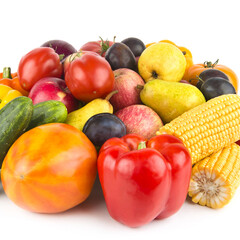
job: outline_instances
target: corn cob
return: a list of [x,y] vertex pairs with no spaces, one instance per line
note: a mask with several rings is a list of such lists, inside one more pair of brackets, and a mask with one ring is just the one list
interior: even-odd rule
[[240,146],[234,143],[227,147],[226,147],[221,150],[202,160],[195,164],[192,170],[192,174],[188,193],[191,198],[192,196],[192,201],[201,205],[206,206],[213,208],[221,208],[229,202],[233,196],[237,188],[240,184]]
[[184,113],[183,114],[164,126],[156,133],[157,135],[165,133],[174,135],[183,141],[184,145],[188,148],[192,158],[192,164],[194,164],[200,160],[240,139],[240,96],[233,94],[226,95],[223,95],[212,99]]

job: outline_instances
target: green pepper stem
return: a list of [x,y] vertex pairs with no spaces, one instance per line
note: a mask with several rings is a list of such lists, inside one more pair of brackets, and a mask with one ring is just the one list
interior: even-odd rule
[[147,142],[143,141],[139,143],[138,146],[138,150],[140,150],[146,148],[146,143]]
[[12,79],[11,74],[11,68],[9,67],[4,67],[3,70],[3,77],[1,78],[7,78]]

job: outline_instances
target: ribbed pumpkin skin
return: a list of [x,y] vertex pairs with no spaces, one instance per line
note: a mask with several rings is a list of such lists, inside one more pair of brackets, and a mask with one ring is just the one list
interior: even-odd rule
[[66,124],[58,123],[50,123],[32,129],[25,133],[13,144],[4,160],[1,173],[2,182],[4,190],[9,198],[17,205],[29,211],[43,213],[52,213],[61,212],[71,208],[83,202],[89,195],[95,180],[97,170],[96,168],[97,154],[94,146],[86,136],[80,131],[73,127]]

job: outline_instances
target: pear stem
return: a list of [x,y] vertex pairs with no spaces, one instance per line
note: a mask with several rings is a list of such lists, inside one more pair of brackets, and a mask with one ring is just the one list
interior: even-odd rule
[[118,93],[118,90],[117,90],[110,92],[105,98],[105,100],[109,101],[112,96],[117,93]]

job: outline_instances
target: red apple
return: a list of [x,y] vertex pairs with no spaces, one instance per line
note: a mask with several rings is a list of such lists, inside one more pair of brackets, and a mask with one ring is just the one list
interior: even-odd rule
[[181,79],[183,80],[180,80],[180,83],[191,84],[189,81],[185,80]]
[[136,104],[140,104],[141,103],[140,96],[140,92],[141,90],[137,88],[137,85],[144,85],[144,82],[140,75],[134,71],[130,69],[125,68],[121,68],[114,71],[115,80],[114,85],[114,89],[112,90],[117,90],[118,92],[111,97],[110,102],[113,106],[114,112],[115,112],[125,107]]
[[136,104],[138,105],[132,105],[124,108],[116,112],[115,115],[121,119],[125,125],[127,130],[127,134],[132,133],[139,134],[148,139],[149,139],[154,136],[159,129],[163,125],[162,121],[157,113],[149,107],[144,105]]
[[66,105],[69,114],[72,111],[77,109],[79,105],[79,101],[76,99],[74,97],[70,91],[67,87],[65,81],[59,78],[49,77],[45,77],[47,78],[43,78],[36,83],[32,88],[29,93],[28,97],[32,99],[34,105],[35,104],[50,100],[55,100],[60,101]]

